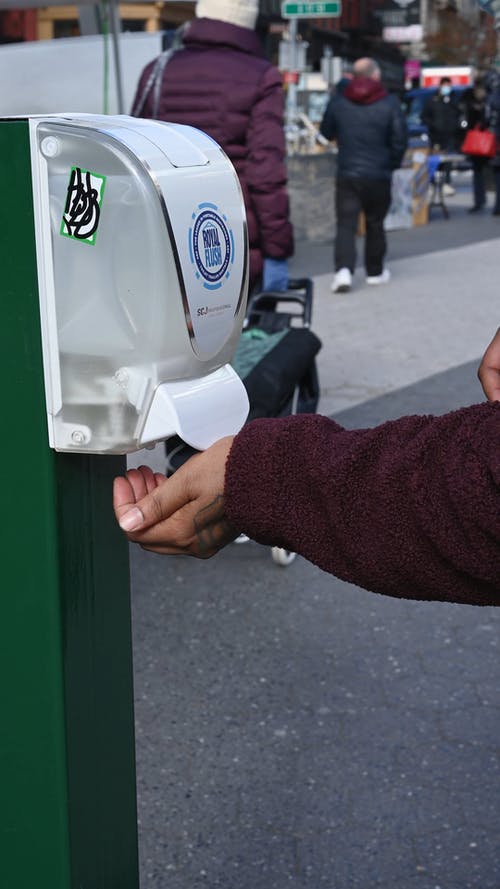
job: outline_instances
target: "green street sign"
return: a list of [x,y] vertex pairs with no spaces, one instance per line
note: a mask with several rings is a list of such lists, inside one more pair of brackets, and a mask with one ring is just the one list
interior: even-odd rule
[[285,2],[282,3],[281,10],[282,17],[287,18],[339,17],[342,10],[341,0],[331,0],[331,2]]

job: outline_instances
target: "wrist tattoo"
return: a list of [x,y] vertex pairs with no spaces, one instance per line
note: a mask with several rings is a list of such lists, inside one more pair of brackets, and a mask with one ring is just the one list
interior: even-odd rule
[[225,515],[224,507],[223,494],[218,494],[212,502],[198,511],[193,520],[194,527],[200,551],[202,553],[210,552],[219,548],[231,539],[235,534],[233,527]]

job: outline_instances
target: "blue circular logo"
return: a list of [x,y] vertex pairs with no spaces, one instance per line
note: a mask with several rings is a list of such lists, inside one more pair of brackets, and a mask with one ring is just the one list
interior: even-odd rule
[[190,231],[190,250],[191,260],[196,266],[200,275],[211,285],[217,285],[228,272],[229,265],[232,260],[233,240],[231,231],[226,223],[226,217],[220,214],[216,205],[203,204],[199,206],[198,213],[193,213],[193,225]]

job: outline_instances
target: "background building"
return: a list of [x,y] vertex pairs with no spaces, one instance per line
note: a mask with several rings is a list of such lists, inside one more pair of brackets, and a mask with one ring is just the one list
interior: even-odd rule
[[[339,18],[322,18],[300,19],[298,25],[299,38],[307,43],[307,65],[310,70],[319,72],[325,49],[348,64],[361,55],[370,55],[377,59],[382,68],[384,80],[391,89],[402,89],[404,58],[397,46],[384,40],[382,19],[376,13],[381,0],[344,0]],[[84,23],[90,6],[59,5],[36,9],[5,9],[0,12],[0,43],[74,36],[87,32]],[[171,31],[194,16],[195,2],[178,2],[167,0],[167,2],[141,3],[123,3],[119,5],[122,31]],[[281,0],[261,0],[259,26],[269,57],[278,64],[279,44],[287,30],[288,22],[281,17]]]

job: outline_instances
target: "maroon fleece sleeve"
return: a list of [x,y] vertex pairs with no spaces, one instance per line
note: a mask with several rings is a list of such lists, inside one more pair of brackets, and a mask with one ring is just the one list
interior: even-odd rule
[[386,423],[373,429],[349,431],[321,415],[300,415],[282,419],[258,420],[246,425],[233,442],[226,469],[225,508],[233,525],[261,543],[277,545],[299,553],[328,572],[370,590],[399,597],[488,605],[500,605],[500,403],[484,403],[441,416],[413,416]]

